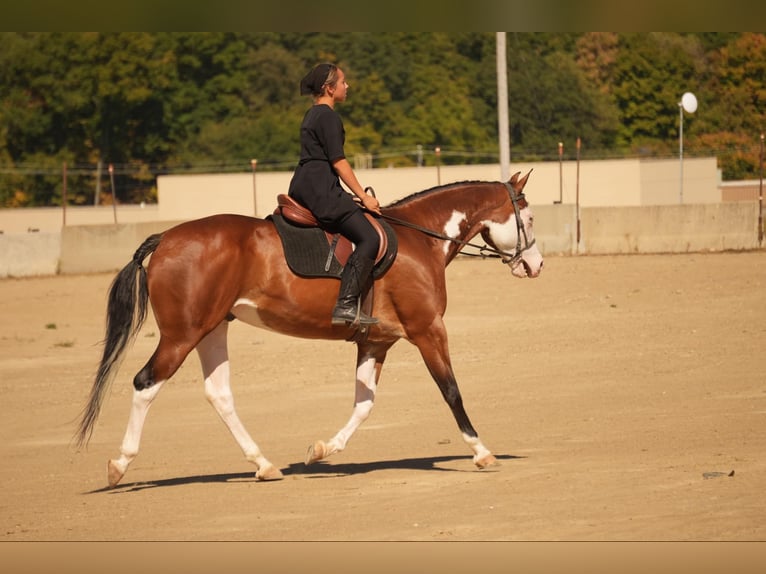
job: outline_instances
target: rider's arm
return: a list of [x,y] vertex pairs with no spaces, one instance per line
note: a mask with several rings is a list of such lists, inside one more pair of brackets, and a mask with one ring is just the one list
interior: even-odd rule
[[380,209],[378,200],[374,197],[366,193],[359,182],[348,160],[344,157],[336,160],[332,163],[334,169],[340,178],[352,192],[359,198],[367,210],[380,214]]

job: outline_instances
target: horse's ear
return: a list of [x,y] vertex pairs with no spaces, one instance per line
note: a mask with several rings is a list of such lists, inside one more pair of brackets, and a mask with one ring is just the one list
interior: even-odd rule
[[510,184],[516,184],[516,183],[521,172],[519,171],[512,175],[509,181]]
[[530,169],[530,170],[518,183],[520,190],[523,190],[531,173],[532,173],[533,169]]

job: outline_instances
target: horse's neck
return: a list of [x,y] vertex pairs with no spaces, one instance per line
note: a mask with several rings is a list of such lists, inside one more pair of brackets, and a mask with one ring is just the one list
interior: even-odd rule
[[470,184],[449,186],[431,191],[415,197],[411,200],[392,207],[392,215],[439,233],[468,242],[479,230],[479,225],[489,210],[497,205],[499,200],[494,192],[496,186],[490,183],[479,182]]

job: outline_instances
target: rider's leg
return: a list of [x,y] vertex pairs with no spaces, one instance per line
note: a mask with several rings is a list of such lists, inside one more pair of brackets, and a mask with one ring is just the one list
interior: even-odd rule
[[[338,300],[332,314],[332,324],[354,323],[357,319],[360,297],[367,287],[371,279],[372,272],[379,247],[380,240],[376,231],[364,216],[361,210],[357,210],[338,226],[338,230],[355,244],[355,249],[342,271]],[[359,311],[358,321],[362,324],[372,324],[377,323],[377,319]]]

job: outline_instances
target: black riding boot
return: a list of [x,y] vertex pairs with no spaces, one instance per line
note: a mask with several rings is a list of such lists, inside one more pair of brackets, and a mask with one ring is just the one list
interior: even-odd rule
[[371,278],[371,273],[374,266],[373,260],[353,252],[342,271],[338,300],[332,314],[332,324],[349,324],[357,321],[357,312],[359,324],[366,325],[378,323],[378,320],[363,313],[360,308],[360,299],[363,289]]

